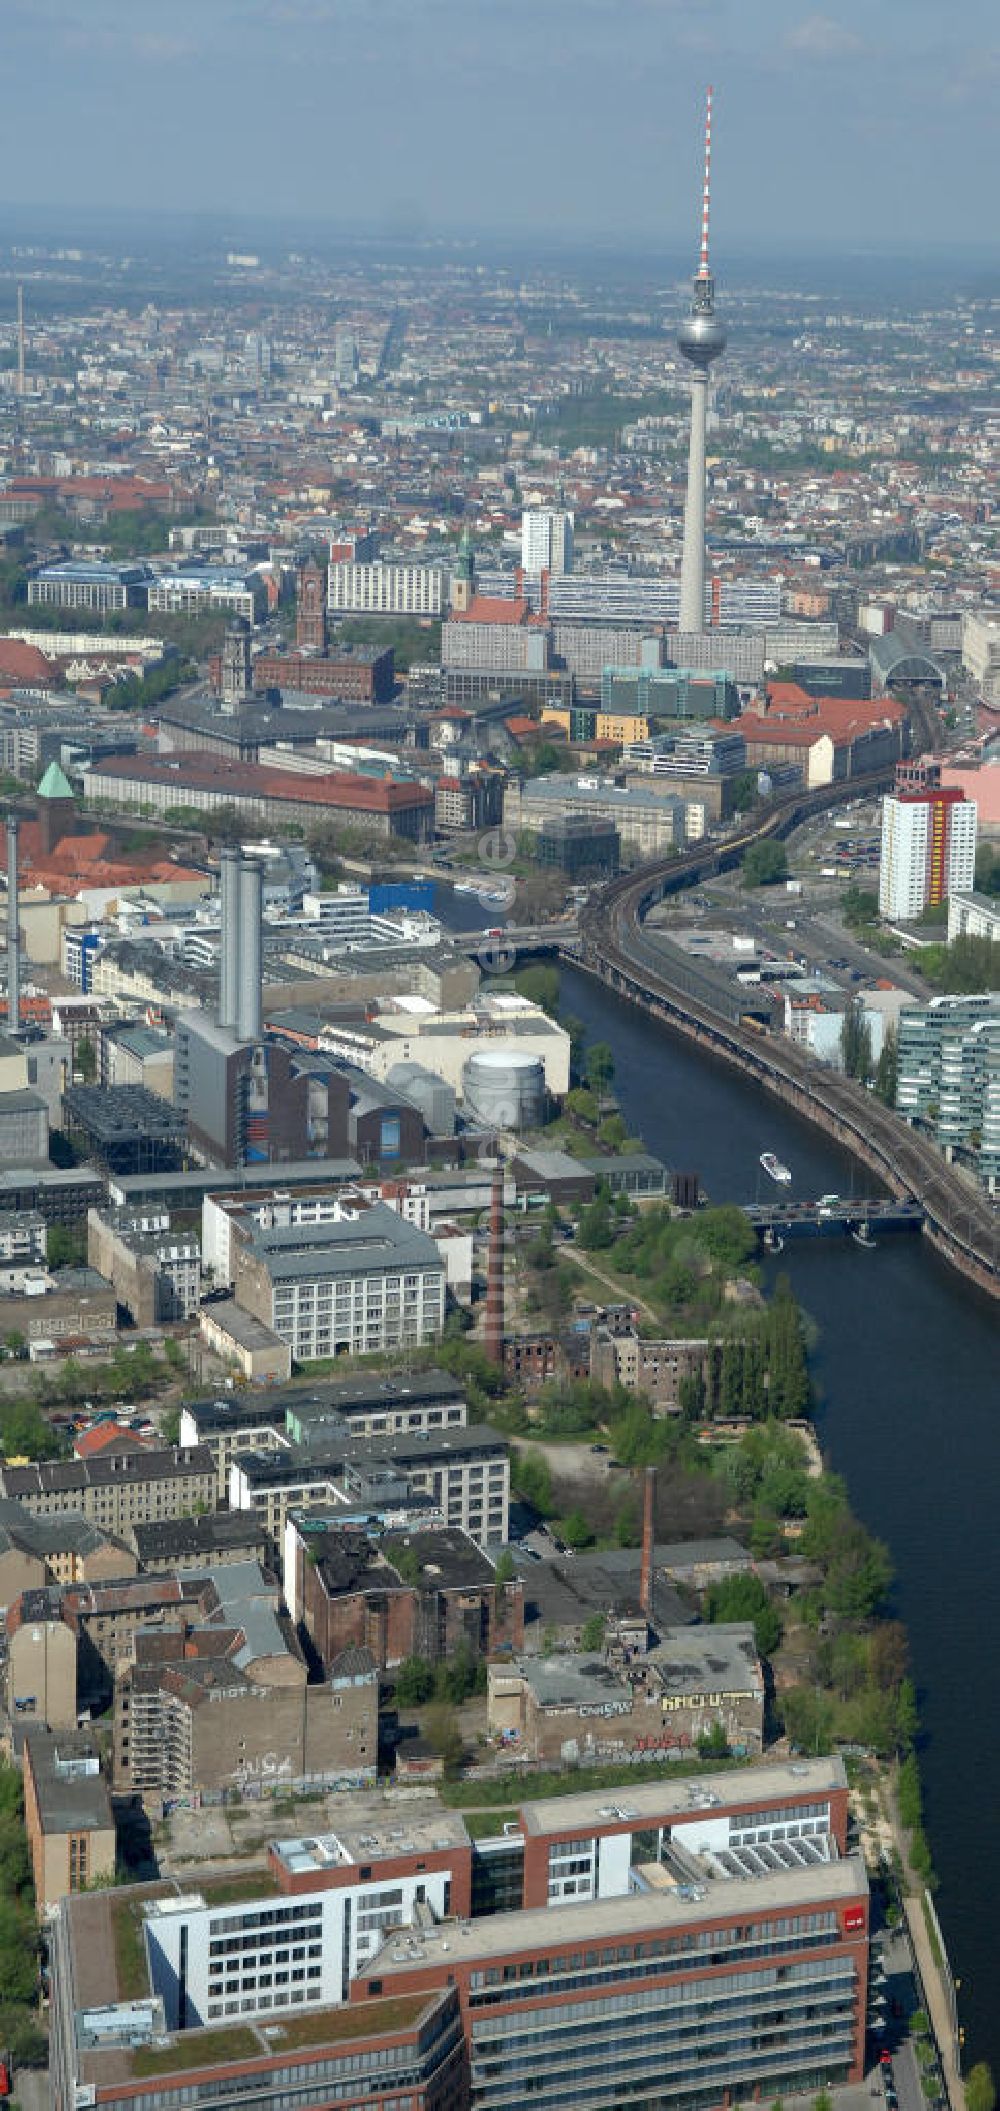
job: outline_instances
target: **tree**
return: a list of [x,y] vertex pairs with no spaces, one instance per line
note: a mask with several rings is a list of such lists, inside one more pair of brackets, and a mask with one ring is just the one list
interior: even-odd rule
[[607,1042],[596,1042],[587,1050],[585,1060],[585,1071],[588,1085],[598,1096],[609,1085],[614,1075],[615,1065],[613,1051]]
[[882,1044],[875,1068],[874,1091],[879,1100],[888,1107],[896,1107],[898,1080],[898,1033],[895,1025],[887,1024],[884,1028]]
[[702,1733],[697,1740],[698,1755],[704,1760],[720,1760],[728,1757],[729,1745],[723,1725],[717,1718],[707,1731]]
[[464,1743],[458,1719],[453,1708],[442,1702],[428,1709],[424,1722],[424,1731],[431,1748],[443,1760],[445,1773],[449,1775],[459,1772],[464,1756]]
[[517,1496],[544,1517],[552,1515],[552,1491],[551,1476],[547,1462],[541,1453],[536,1450],[527,1450],[516,1455],[513,1465],[512,1476],[514,1490]]
[[844,1014],[841,1030],[841,1053],[845,1074],[866,1084],[872,1071],[872,1047],[871,1030],[866,1019],[862,999],[855,997],[849,1001]]
[[743,877],[745,886],[754,887],[775,884],[787,876],[787,853],[782,843],[766,839],[750,844],[743,861]]
[[565,1095],[564,1108],[573,1120],[595,1128],[599,1119],[599,1108],[598,1101],[593,1092],[586,1088],[578,1087],[571,1090]]
[[786,1732],[792,1746],[802,1751],[815,1754],[829,1749],[833,1737],[835,1710],[833,1700],[816,1688],[802,1685],[788,1689],[781,1695],[781,1706]]
[[594,1613],[584,1622],[580,1634],[580,1646],[583,1651],[593,1653],[600,1651],[603,1646],[605,1627],[605,1620],[602,1614]]
[[573,1550],[579,1550],[592,1544],[594,1535],[583,1513],[579,1510],[574,1510],[563,1520],[560,1530],[566,1546]]
[[519,993],[554,1018],[558,1015],[560,983],[558,968],[546,963],[535,963],[518,970],[514,978]]
[[582,1209],[579,1221],[579,1243],[587,1251],[600,1251],[611,1247],[615,1242],[616,1222],[607,1196],[602,1193]]
[[513,1581],[516,1573],[514,1560],[510,1548],[504,1547],[497,1558],[495,1565],[495,1580],[497,1585],[501,1586]]
[[967,2111],[993,2111],[996,2103],[996,2090],[991,2069],[987,2063],[981,2061],[972,2068],[965,2081],[965,2094]]
[[435,1686],[434,1669],[426,1659],[416,1656],[403,1660],[395,1674],[395,1687],[397,1704],[406,1707],[423,1705],[431,1699]]
[[757,1647],[762,1656],[771,1656],[781,1641],[782,1623],[780,1615],[770,1602],[765,1586],[758,1577],[749,1572],[727,1577],[707,1592],[706,1609],[709,1621],[713,1623],[753,1622]]
[[75,1068],[80,1081],[87,1085],[94,1084],[97,1072],[97,1058],[95,1050],[89,1039],[83,1037],[77,1045],[75,1057]]
[[49,1225],[47,1230],[46,1245],[48,1264],[53,1268],[78,1265],[83,1257],[82,1241],[79,1233],[73,1231],[60,1223]]

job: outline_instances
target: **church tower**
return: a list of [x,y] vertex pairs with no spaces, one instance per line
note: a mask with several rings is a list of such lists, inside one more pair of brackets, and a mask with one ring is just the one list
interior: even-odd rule
[[450,606],[453,614],[467,614],[475,594],[475,560],[469,531],[466,527],[462,534],[456,568],[452,578],[450,594]]

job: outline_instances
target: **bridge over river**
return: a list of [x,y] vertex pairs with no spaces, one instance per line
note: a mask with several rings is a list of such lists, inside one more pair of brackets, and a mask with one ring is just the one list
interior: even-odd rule
[[925,1208],[917,1201],[843,1199],[832,1195],[815,1201],[779,1202],[744,1205],[744,1213],[764,1244],[774,1250],[790,1238],[824,1238],[836,1236],[852,1236],[860,1245],[875,1245],[881,1235],[921,1232],[925,1222]]

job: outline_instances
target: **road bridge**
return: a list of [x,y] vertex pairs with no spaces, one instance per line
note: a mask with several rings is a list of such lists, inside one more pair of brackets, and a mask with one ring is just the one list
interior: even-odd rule
[[877,1176],[895,1200],[921,1204],[925,1234],[942,1256],[990,1295],[1000,1299],[1000,1219],[985,1195],[945,1162],[936,1146],[856,1082],[819,1063],[794,1043],[769,1033],[750,1018],[725,1015],[700,992],[680,988],[669,954],[646,938],[641,924],[650,907],[664,897],[738,864],[752,841],[784,836],[810,816],[842,801],[876,793],[888,782],[888,773],[875,773],[776,800],[758,822],[678,857],[657,861],[609,884],[581,910],[581,966],[668,1026],[744,1071],[755,1082],[827,1133]]
[[870,1201],[830,1197],[820,1201],[744,1205],[744,1213],[765,1245],[791,1239],[858,1235],[863,1243],[875,1241],[879,1235],[922,1231],[925,1219],[924,1211],[919,1201]]

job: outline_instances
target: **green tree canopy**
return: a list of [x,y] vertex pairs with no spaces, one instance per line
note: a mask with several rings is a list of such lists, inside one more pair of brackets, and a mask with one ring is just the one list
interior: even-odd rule
[[774,884],[786,878],[788,869],[787,853],[782,843],[766,839],[750,844],[743,859],[743,872],[744,884],[750,888]]
[[781,1617],[769,1599],[765,1586],[757,1576],[750,1572],[729,1577],[711,1587],[707,1594],[706,1609],[709,1621],[713,1623],[730,1623],[753,1622],[757,1647],[762,1656],[771,1656],[780,1643],[782,1631]]

